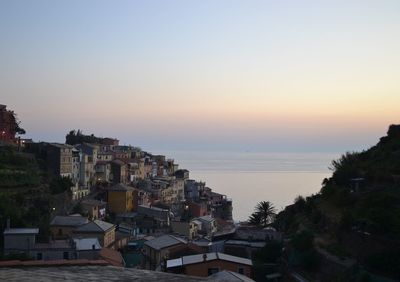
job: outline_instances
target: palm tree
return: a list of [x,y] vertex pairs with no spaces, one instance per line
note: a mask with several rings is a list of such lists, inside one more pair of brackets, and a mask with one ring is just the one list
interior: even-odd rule
[[260,201],[255,208],[255,212],[251,215],[249,221],[254,224],[265,227],[273,221],[275,217],[276,213],[275,207],[268,201]]
[[256,212],[254,212],[250,215],[249,219],[249,223],[252,225],[260,226],[261,224],[261,217],[260,213]]

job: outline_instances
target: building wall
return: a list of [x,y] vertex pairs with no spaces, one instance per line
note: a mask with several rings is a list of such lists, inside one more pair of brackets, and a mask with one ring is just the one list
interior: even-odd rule
[[66,249],[46,249],[40,250],[42,249],[36,249],[29,252],[30,256],[36,259],[37,260],[53,260],[72,259],[76,259],[76,253],[74,249],[70,248]]
[[33,234],[4,234],[4,249],[5,251],[10,250],[27,250],[32,249],[35,243],[35,235]]
[[96,176],[96,181],[107,182],[111,181],[110,180],[111,168],[111,164],[109,163],[97,163],[95,167]]
[[154,208],[145,206],[138,206],[137,209],[138,213],[146,215],[150,217],[154,217],[163,220],[169,227],[170,223],[170,214],[169,210],[165,209]]
[[214,260],[212,261],[195,264],[190,265],[186,265],[184,268],[184,273],[187,275],[205,277],[209,276],[209,269],[213,268],[217,268],[218,270],[219,271],[226,270],[235,272],[240,273],[239,270],[240,268],[243,269],[243,273],[240,274],[242,274],[250,278],[251,278],[251,266],[220,260]]
[[127,172],[127,165],[123,164],[121,164],[111,163],[112,182],[115,184],[121,183],[126,184],[128,179],[127,178],[128,173]]
[[101,246],[104,247],[108,247],[112,245],[115,241],[115,228],[113,228],[104,233],[96,232],[85,232],[79,233],[81,232],[76,232],[74,233],[74,237],[89,238],[96,238],[98,239]]
[[133,191],[110,191],[112,190],[108,191],[108,207],[110,212],[115,213],[121,213],[130,212],[134,210],[134,195]]
[[196,237],[197,237],[197,230],[196,225],[191,222],[184,222],[176,221],[172,221],[171,223],[172,231],[175,233],[177,233],[186,237],[190,240],[191,240]]
[[82,153],[81,157],[80,174],[80,183],[83,187],[90,188],[94,179],[94,174],[95,174],[93,161],[93,157],[87,154],[83,153]]
[[74,184],[80,183],[79,182],[80,165],[79,154],[73,154],[72,157],[72,180]]
[[48,144],[47,149],[47,163],[48,169],[53,173],[65,177],[69,177],[72,179],[72,172],[73,167],[72,158],[72,147],[65,145],[58,145]]
[[71,237],[73,230],[77,227],[73,226],[50,226],[50,231],[51,235],[54,240],[65,239]]
[[192,202],[190,202],[188,203],[190,215],[193,217],[199,217],[204,216],[209,214],[207,204],[203,202],[198,203]]
[[144,252],[146,256],[146,269],[153,270],[160,266],[161,262],[165,260],[163,259],[168,259],[170,251],[170,249],[177,247],[175,246],[183,245],[181,246],[185,245],[183,243],[181,244],[177,244],[173,246],[159,250],[156,250],[146,245],[144,245]]

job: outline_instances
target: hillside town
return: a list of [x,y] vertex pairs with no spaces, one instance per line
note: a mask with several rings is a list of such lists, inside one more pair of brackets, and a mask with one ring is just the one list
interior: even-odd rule
[[[249,281],[254,277],[252,260],[255,253],[265,247],[268,242],[282,242],[282,234],[271,227],[263,228],[244,223],[235,223],[232,216],[232,200],[208,187],[206,183],[192,179],[188,170],[163,155],[155,155],[134,146],[121,145],[117,138],[104,138],[85,134],[79,130],[73,130],[66,134],[66,143],[38,142],[16,136],[24,133],[13,111],[8,111],[5,105],[0,105],[1,149],[12,147],[18,156],[39,163],[48,178],[63,184],[66,188],[54,193],[56,198],[50,208],[47,230],[41,226],[22,226],[8,217],[3,219],[3,256],[11,259],[0,261],[0,266],[105,266],[110,265],[118,267],[143,269],[191,276],[223,278],[229,281]],[[275,280],[281,276],[276,265],[271,264],[268,279]]]

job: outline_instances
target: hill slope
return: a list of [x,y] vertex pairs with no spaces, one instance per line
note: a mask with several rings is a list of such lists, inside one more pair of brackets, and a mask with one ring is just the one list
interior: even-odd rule
[[[313,240],[315,249],[321,253],[326,251],[341,260],[350,259],[359,263],[368,271],[382,274],[396,278],[400,277],[400,153],[400,125],[391,125],[386,136],[381,138],[378,144],[362,152],[347,153],[337,160],[333,160],[331,168],[333,172],[332,177],[323,181],[321,191],[315,195],[306,198],[298,197],[293,205],[289,206],[277,216],[275,225],[294,239],[306,230]],[[322,270],[316,264],[313,271]]]

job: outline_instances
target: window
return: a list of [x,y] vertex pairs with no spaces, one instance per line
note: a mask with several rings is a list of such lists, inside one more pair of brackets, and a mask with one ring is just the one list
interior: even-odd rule
[[218,272],[219,272],[219,268],[208,268],[208,276],[209,276]]
[[62,228],[58,229],[58,235],[62,235],[62,229],[60,229]]
[[67,252],[63,252],[63,259],[64,259],[68,260],[69,258],[69,253]]
[[242,267],[238,268],[238,273],[240,274],[244,274],[244,268],[240,268]]
[[41,253],[37,253],[36,256],[37,261],[38,260],[42,260],[43,258],[43,254]]

